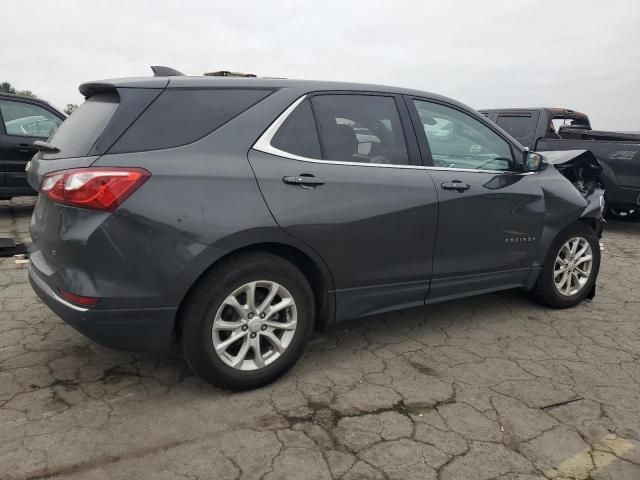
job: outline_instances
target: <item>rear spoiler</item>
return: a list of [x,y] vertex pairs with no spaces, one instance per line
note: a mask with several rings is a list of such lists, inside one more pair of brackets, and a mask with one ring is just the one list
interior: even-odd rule
[[88,82],[80,85],[79,90],[82,95],[86,98],[102,93],[114,93],[121,89],[137,88],[148,89],[163,89],[169,84],[169,78],[165,77],[140,77],[136,78],[123,78]]
[[184,76],[184,74],[172,68],[163,66],[150,66],[155,76],[151,77],[136,77],[109,79],[89,82],[81,84],[79,88],[80,93],[86,98],[102,93],[110,93],[115,92],[121,88],[165,89],[169,82],[169,77],[176,76]]

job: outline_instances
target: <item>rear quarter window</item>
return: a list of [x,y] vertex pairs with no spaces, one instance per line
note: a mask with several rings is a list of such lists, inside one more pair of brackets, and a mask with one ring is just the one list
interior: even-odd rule
[[110,149],[108,153],[120,153],[163,149],[177,147],[191,143],[209,134],[270,94],[273,90],[257,89],[167,89],[154,101],[117,141]]

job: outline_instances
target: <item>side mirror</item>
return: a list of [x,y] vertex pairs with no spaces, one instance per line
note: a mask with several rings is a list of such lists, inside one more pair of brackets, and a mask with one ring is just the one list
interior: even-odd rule
[[524,153],[524,172],[533,172],[538,171],[542,163],[543,159],[542,155],[535,152],[531,152],[527,150]]

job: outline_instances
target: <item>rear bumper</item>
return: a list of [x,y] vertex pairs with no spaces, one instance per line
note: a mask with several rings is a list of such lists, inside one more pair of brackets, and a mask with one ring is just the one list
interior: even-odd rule
[[34,290],[40,299],[65,322],[84,335],[95,342],[110,348],[125,350],[144,351],[166,351],[171,348],[174,338],[174,326],[177,308],[171,307],[132,309],[112,309],[86,308],[74,305],[60,297],[45,281],[34,266],[29,264],[29,280]]

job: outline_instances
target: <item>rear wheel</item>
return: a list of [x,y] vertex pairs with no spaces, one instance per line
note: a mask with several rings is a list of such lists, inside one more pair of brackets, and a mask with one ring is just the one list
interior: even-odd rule
[[302,273],[290,262],[273,254],[257,252],[244,254],[226,260],[203,278],[187,298],[182,317],[182,344],[185,357],[192,369],[206,381],[225,388],[240,389],[254,388],[269,383],[285,373],[301,356],[312,332],[314,320],[313,295],[308,282]]
[[593,229],[583,223],[578,223],[566,229],[557,236],[550,248],[535,286],[533,292],[537,299],[542,303],[553,308],[567,308],[575,306],[586,298],[593,288],[599,271],[600,261],[600,252],[598,239]]

